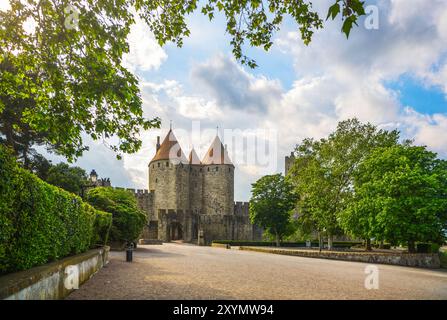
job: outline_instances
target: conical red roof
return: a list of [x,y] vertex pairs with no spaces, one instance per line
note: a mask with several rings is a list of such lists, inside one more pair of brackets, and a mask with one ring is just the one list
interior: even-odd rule
[[224,147],[221,141],[218,136],[216,136],[207,152],[204,157],[202,161],[202,164],[206,165],[215,164],[228,164],[232,165],[232,163],[230,159],[227,151]]
[[159,160],[170,160],[179,161],[183,163],[187,163],[187,160],[171,128],[166,136],[151,162]]

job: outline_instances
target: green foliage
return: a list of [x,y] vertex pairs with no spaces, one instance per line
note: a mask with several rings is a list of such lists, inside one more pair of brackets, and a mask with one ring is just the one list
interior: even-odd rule
[[110,233],[110,240],[120,242],[135,241],[141,233],[144,226],[147,222],[147,217],[138,207],[135,196],[130,192],[126,190],[116,189],[109,187],[99,187],[88,190],[86,197],[86,200],[97,209],[112,213],[113,221]]
[[441,265],[441,267],[447,269],[447,251],[440,251],[439,253]]
[[59,187],[65,190],[76,194],[81,196],[82,189],[85,185],[87,181],[87,175],[84,169],[77,167],[71,167],[65,163],[60,163],[50,167],[47,174],[45,181],[51,184]]
[[[129,53],[128,35],[135,20],[134,12],[144,21],[161,46],[170,41],[181,47],[184,38],[191,34],[186,22],[188,16],[198,9],[212,21],[217,13],[222,14],[226,21],[226,31],[231,37],[230,43],[234,57],[252,68],[257,64],[243,53],[245,43],[268,51],[273,43],[272,39],[286,17],[291,17],[296,23],[304,44],[310,43],[314,32],[323,27],[322,19],[312,8],[311,1],[261,0],[207,0],[201,3],[197,0],[138,0],[126,1],[92,0],[31,1],[9,0],[12,9],[0,12],[0,115],[0,131],[4,142],[13,148],[16,156],[20,155],[28,168],[28,157],[33,145],[44,145],[52,151],[65,156],[71,161],[82,155],[87,148],[83,140],[83,133],[95,140],[105,140],[120,159],[122,153],[133,153],[141,147],[140,130],[160,126],[160,118],[146,119],[143,115],[141,96],[137,78],[122,65],[123,54]],[[330,7],[328,17],[342,16],[344,20],[342,31],[348,35],[357,18],[364,13],[363,3],[358,0],[336,0],[334,5]],[[33,21],[36,27],[33,31],[24,28]]]
[[[313,11],[311,2],[303,0],[295,1],[273,0],[264,1],[258,0],[244,0],[240,1],[224,0],[205,0],[200,10],[211,22],[217,14],[223,14],[226,21],[226,31],[231,37],[230,43],[232,47],[232,52],[236,59],[252,68],[256,67],[256,62],[245,55],[243,48],[246,43],[254,47],[258,47],[269,50],[273,44],[273,37],[280,28],[283,21],[286,17],[290,17],[298,26],[301,38],[306,45],[310,43],[314,32],[323,27],[323,22],[317,12]],[[183,37],[189,36],[190,32],[186,22],[187,15],[191,14],[198,9],[199,4],[198,0],[185,1],[181,0],[166,0],[150,1],[141,0],[134,3],[140,15],[147,23],[161,46],[170,40],[181,47],[183,43]],[[335,6],[330,7],[329,14],[333,19],[340,14],[345,20],[342,31],[348,35],[359,16],[365,14],[363,7],[364,3],[357,0],[337,0]],[[354,23],[345,23],[350,20]]]
[[440,245],[439,244],[431,243],[417,243],[416,245],[416,249],[417,253],[439,253],[440,247]]
[[[80,156],[88,148],[84,145],[83,132],[94,140],[103,139],[109,142],[109,147],[118,153],[132,153],[139,149],[142,143],[139,137],[140,130],[159,126],[160,122],[158,118],[148,120],[143,117],[142,104],[137,78],[122,66],[122,56],[129,50],[127,40],[131,25],[135,22],[131,10],[132,2],[99,0],[100,1],[66,0],[56,2],[50,1],[28,1],[10,0],[11,11],[0,11],[0,102],[3,108],[0,118],[0,131],[4,137],[4,142],[13,148],[16,155],[23,153],[26,167],[26,156],[32,145],[46,145],[51,150],[65,156],[70,160]],[[78,26],[71,24],[74,8],[79,11]],[[31,32],[24,27],[30,21],[34,21],[37,27]]]
[[354,25],[358,26],[357,21],[359,17],[365,15],[364,1],[356,0],[338,0],[329,8],[328,13],[326,20],[330,18],[333,20],[341,13],[344,20],[342,27],[342,31],[346,36],[348,38],[352,29]]
[[111,226],[112,228],[112,216],[110,213],[95,209],[96,215],[96,217],[94,225],[94,238],[92,242],[94,244],[102,246],[107,244],[108,242]]
[[391,147],[378,149],[371,153],[360,166],[354,185],[355,191],[355,200],[348,207],[342,217],[342,224],[354,234],[362,234],[366,236],[373,236],[381,240],[387,240],[393,243],[408,243],[410,251],[415,251],[415,245],[417,241],[425,242],[442,243],[445,239],[445,231],[447,227],[447,161],[437,159],[435,153],[427,151],[425,147],[419,147],[407,145],[399,145]]
[[261,227],[271,234],[276,236],[278,242],[284,236],[294,232],[291,222],[291,211],[294,209],[297,197],[293,190],[293,186],[288,182],[284,178],[280,173],[275,175],[264,176],[252,185],[252,197],[250,200],[250,218],[252,223]]
[[[375,148],[396,145],[400,134],[396,131],[390,132],[378,129],[369,123],[363,124],[356,119],[339,122],[336,130],[328,138],[317,141],[310,139],[305,139],[295,150],[295,161],[288,175],[287,179],[292,183],[300,197],[298,204],[299,216],[298,220],[305,233],[314,230],[321,232],[326,232],[330,236],[341,233],[341,227],[339,223],[339,217],[353,197],[352,184],[359,165]],[[351,232],[356,236],[366,236],[355,232]],[[357,226],[350,224],[349,231]]]
[[[78,197],[57,187],[47,184],[28,171],[18,167],[10,151],[0,145],[0,209],[0,273],[4,273],[26,269],[71,255],[83,252],[96,244],[98,240],[107,238],[107,229],[105,225],[111,222],[111,215],[97,210],[85,203]],[[97,216],[101,217],[101,221],[97,221]],[[102,228],[95,228],[96,223]]]
[[52,165],[51,161],[47,160],[44,156],[40,154],[37,154],[33,156],[34,157],[30,160],[30,164],[29,169],[36,175],[41,179],[45,181],[47,180],[49,171],[52,166]]

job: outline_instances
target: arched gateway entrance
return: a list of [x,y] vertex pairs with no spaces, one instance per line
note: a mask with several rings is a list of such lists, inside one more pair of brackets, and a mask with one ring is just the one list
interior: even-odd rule
[[172,222],[169,224],[168,231],[168,236],[170,241],[179,240],[183,240],[183,230],[182,225],[178,222]]

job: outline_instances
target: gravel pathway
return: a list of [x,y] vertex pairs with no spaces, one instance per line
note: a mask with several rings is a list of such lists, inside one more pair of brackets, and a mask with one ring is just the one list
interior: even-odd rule
[[181,244],[168,243],[161,245],[141,245],[134,253],[134,261],[130,263],[125,262],[125,252],[110,252],[110,264],[101,270],[78,290],[72,293],[67,299],[447,299],[447,270],[432,270],[384,265],[377,265],[379,272],[379,290],[365,290],[365,268],[369,265],[362,263],[328,260],[278,255]]

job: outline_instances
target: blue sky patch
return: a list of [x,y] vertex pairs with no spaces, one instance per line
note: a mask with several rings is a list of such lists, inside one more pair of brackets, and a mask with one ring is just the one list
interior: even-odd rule
[[430,114],[440,113],[447,114],[447,97],[440,87],[434,86],[428,86],[412,77],[406,75],[401,77],[398,81],[387,83],[387,87],[397,92],[399,96],[400,103],[404,106],[409,106],[421,113]]

